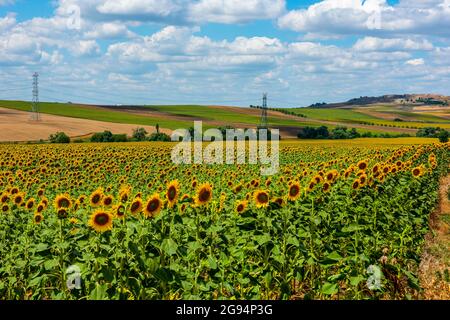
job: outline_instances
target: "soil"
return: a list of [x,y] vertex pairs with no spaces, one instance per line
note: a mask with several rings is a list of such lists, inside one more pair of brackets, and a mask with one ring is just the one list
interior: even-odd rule
[[[61,130],[71,137],[80,137],[87,136],[93,133],[108,130],[116,134],[126,134],[131,135],[134,129],[138,127],[143,127],[150,133],[157,130],[152,126],[145,126],[130,124],[122,124],[83,119],[58,116],[45,114],[41,114],[41,121],[31,121],[30,112],[19,111],[10,109],[0,108],[0,142],[6,142],[37,141],[41,139],[46,140],[51,135]],[[161,129],[161,131],[170,134],[171,130]]]

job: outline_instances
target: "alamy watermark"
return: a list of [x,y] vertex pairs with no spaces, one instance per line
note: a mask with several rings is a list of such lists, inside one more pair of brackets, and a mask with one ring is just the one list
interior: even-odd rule
[[66,27],[70,30],[80,30],[82,25],[81,10],[81,8],[77,5],[70,5],[62,11],[62,16],[66,18],[67,19],[66,23]]
[[[277,174],[279,169],[279,143],[280,135],[278,129],[226,129],[224,132],[218,129],[209,129],[203,132],[203,126],[201,121],[196,121],[192,130],[180,129],[173,131],[171,138],[173,142],[180,142],[172,149],[172,161],[176,164],[226,164],[230,165],[235,164],[261,164],[260,174],[266,176]],[[202,142],[212,142],[206,146]]]
[[81,270],[77,265],[73,265],[66,269],[67,280],[66,283],[68,289],[71,290],[75,289],[80,291],[81,287]]
[[381,270],[378,266],[374,265],[370,265],[367,269],[367,273],[370,275],[366,283],[367,286],[369,290],[380,290],[381,288],[382,271]]

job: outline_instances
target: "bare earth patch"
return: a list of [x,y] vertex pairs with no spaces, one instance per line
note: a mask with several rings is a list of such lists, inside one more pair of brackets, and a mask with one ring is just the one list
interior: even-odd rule
[[438,208],[433,213],[430,219],[430,223],[432,230],[426,237],[426,242],[419,269],[419,277],[421,285],[424,290],[422,294],[422,298],[428,300],[434,300],[441,299],[446,300],[450,299],[450,280],[446,279],[450,270],[450,202],[447,193],[450,186],[450,175],[442,180],[439,192],[440,199]]
[[[37,141],[41,139],[47,140],[49,135],[57,132],[62,131],[71,137],[82,137],[97,132],[108,130],[116,134],[126,134],[131,135],[134,129],[138,127],[144,127],[150,133],[157,130],[152,126],[146,126],[131,124],[122,124],[83,119],[58,116],[45,114],[41,114],[41,121],[37,122],[30,120],[30,113],[10,109],[0,108],[0,141],[4,142],[23,141]],[[161,129],[162,132],[169,133],[171,130]]]

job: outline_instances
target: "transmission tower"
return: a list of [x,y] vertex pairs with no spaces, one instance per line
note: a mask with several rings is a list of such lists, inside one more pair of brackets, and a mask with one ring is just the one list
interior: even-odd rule
[[259,127],[257,128],[262,129],[266,129],[268,128],[267,111],[267,93],[264,93],[263,96],[263,101],[261,118]]
[[33,86],[32,93],[33,97],[32,102],[32,111],[31,120],[35,121],[39,121],[40,119],[39,106],[39,74],[34,72],[33,77]]

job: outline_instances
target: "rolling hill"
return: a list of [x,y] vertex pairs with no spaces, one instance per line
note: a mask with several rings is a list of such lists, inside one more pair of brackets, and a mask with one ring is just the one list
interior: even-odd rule
[[[73,136],[89,135],[94,132],[110,128],[115,133],[130,133],[132,127],[143,126],[152,131],[157,124],[168,133],[175,129],[192,127],[195,120],[202,120],[204,128],[231,126],[241,128],[254,128],[259,124],[261,110],[256,108],[223,106],[179,105],[174,106],[164,105],[137,106],[133,105],[91,105],[68,103],[40,102],[42,121],[38,124],[25,120],[31,104],[26,101],[0,101],[0,124],[18,125],[20,117],[20,130],[28,133],[22,140],[4,133],[0,137],[1,141],[17,141],[46,139],[51,131],[67,131]],[[386,133],[403,133],[414,135],[419,128],[432,126],[450,129],[450,98],[438,95],[392,95],[379,97],[362,97],[342,103],[328,104],[320,104],[304,108],[286,108],[270,109],[267,114],[270,127],[279,128],[283,138],[295,138],[300,128],[306,126],[327,126],[331,128],[338,126],[355,127],[361,132]],[[33,133],[38,126],[42,127],[39,132]],[[7,112],[14,109],[15,113]]]

